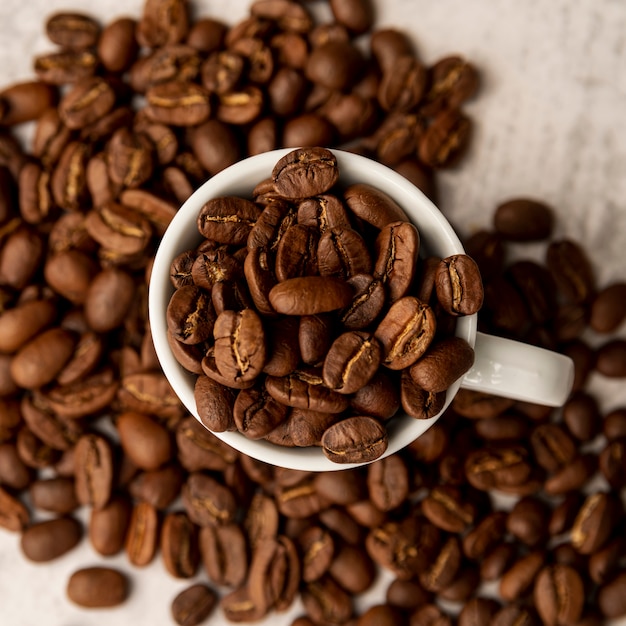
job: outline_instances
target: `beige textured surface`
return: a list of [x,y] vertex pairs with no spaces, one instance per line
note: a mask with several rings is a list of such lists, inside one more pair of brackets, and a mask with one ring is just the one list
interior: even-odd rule
[[[551,202],[560,214],[557,235],[583,240],[592,257],[599,284],[626,279],[624,260],[626,241],[626,2],[617,0],[378,0],[378,26],[400,26],[411,34],[421,58],[428,64],[453,51],[468,57],[481,69],[483,86],[479,97],[466,108],[476,123],[472,150],[459,170],[442,175],[441,207],[463,234],[488,225],[495,204],[516,195],[534,196]],[[164,571],[159,559],[146,569],[134,572],[135,582],[131,601],[118,610],[87,612],[71,607],[64,597],[67,577],[75,568],[101,561],[86,543],[49,567],[26,563],[19,555],[18,537],[0,530],[0,625],[5,626],[96,626],[114,624],[140,626],[167,624],[170,599],[188,582],[172,580]],[[31,77],[31,55],[51,48],[43,36],[42,20],[51,10],[77,8],[105,19],[124,14],[138,16],[142,3],[136,0],[0,0],[0,84]],[[196,13],[214,15],[232,23],[247,14],[248,0],[196,0]],[[624,384],[594,379],[606,410],[626,403]],[[270,617],[266,624],[287,625],[299,609],[295,606],[287,615]],[[384,579],[371,594],[372,603],[383,597]],[[108,563],[125,568],[124,557],[115,557]],[[208,624],[222,624],[217,613]]]

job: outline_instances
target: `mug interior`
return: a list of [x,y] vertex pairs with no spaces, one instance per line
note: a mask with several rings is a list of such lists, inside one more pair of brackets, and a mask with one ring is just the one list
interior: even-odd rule
[[[211,198],[234,195],[249,197],[257,184],[270,176],[275,163],[293,149],[280,149],[248,158],[233,165],[212,177],[194,192],[174,216],[161,241],[154,260],[149,289],[149,316],[155,350],[165,376],[188,411],[199,420],[194,397],[194,385],[197,377],[183,368],[173,356],[167,340],[166,310],[174,289],[169,278],[170,264],[178,254],[198,246],[202,239],[197,229],[197,216],[204,204]],[[464,252],[461,242],[449,223],[431,201],[418,189],[402,176],[385,166],[362,156],[339,150],[332,150],[337,159],[339,168],[339,185],[344,186],[356,183],[366,183],[376,187],[390,196],[401,206],[418,229],[421,243],[420,256],[436,255],[442,258]],[[257,460],[292,469],[319,471],[350,469],[358,464],[337,464],[326,458],[321,448],[287,448],[261,440],[251,440],[237,432],[213,433],[226,443]],[[439,415],[427,420],[416,420],[400,412],[387,423],[389,445],[382,458],[398,451],[420,436],[438,419]],[[457,319],[456,334],[474,346],[476,334],[476,314]],[[458,390],[460,379],[448,390],[444,411]]]

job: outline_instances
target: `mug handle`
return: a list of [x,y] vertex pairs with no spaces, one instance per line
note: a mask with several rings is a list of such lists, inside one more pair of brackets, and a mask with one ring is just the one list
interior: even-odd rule
[[477,332],[475,344],[475,358],[473,366],[465,375],[461,383],[462,388],[553,407],[562,406],[568,398],[572,389],[574,377],[574,363],[569,357],[543,348],[504,338]]

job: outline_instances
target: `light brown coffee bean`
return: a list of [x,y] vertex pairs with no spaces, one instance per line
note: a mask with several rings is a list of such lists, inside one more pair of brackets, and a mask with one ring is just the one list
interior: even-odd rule
[[67,595],[69,599],[80,607],[89,608],[106,608],[118,606],[126,600],[129,592],[127,577],[116,569],[105,567],[89,567],[75,571],[70,577],[67,584]]
[[60,517],[33,524],[23,531],[20,542],[22,552],[27,559],[36,562],[46,562],[56,559],[69,551],[77,545],[82,536],[82,525],[72,517]]

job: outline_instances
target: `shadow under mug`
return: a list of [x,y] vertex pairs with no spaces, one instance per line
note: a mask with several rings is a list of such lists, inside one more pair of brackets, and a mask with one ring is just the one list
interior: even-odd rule
[[[477,331],[477,315],[457,319],[456,334],[475,348],[475,361],[471,370],[448,390],[444,409],[436,416],[427,420],[417,420],[399,413],[387,423],[389,444],[384,456],[395,453],[416,439],[438,420],[460,388],[473,390],[549,406],[560,406],[567,400],[573,384],[574,366],[571,359],[555,352]],[[171,263],[178,254],[196,247],[202,240],[196,225],[197,216],[202,206],[211,198],[233,195],[249,197],[256,184],[269,177],[276,162],[291,150],[281,149],[250,157],[233,165],[212,177],[193,193],[176,214],[163,237],[155,257],[149,288],[149,317],[155,349],[164,373],[173,389],[189,412],[199,420],[194,397],[195,375],[188,372],[175,360],[167,340],[166,308],[174,290],[169,277]],[[383,165],[362,156],[333,149],[339,165],[339,184],[344,186],[356,183],[368,183],[389,195],[402,207],[419,231],[421,243],[420,255],[434,255],[443,258],[464,252],[461,242],[446,218],[424,194],[401,175]],[[319,447],[301,448],[284,447],[261,440],[251,440],[237,432],[213,433],[232,447],[256,459],[278,466],[307,471],[339,470],[353,468],[356,464],[338,464],[327,459]]]

